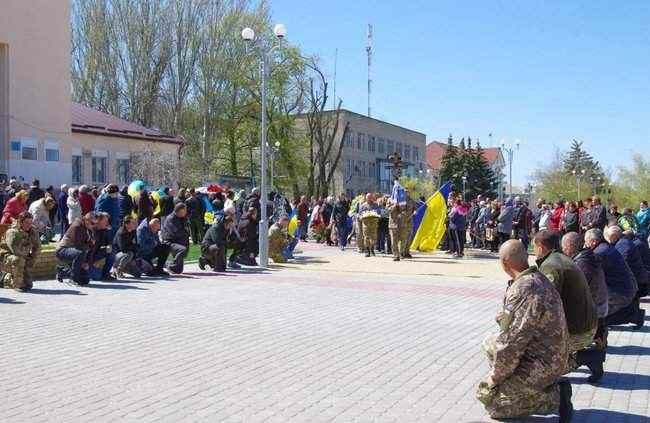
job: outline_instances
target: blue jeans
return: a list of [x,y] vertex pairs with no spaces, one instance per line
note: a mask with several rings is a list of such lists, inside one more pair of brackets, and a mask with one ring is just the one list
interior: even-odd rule
[[[87,256],[87,252],[71,247],[61,247],[56,252],[56,257],[61,261],[70,265],[69,273],[70,278],[75,282],[79,284],[87,284],[89,281],[89,276],[87,271],[82,268],[82,264],[86,262]],[[67,273],[66,271],[61,273]]]
[[293,252],[299,241],[297,237],[291,240],[287,245],[282,252],[282,254],[285,259],[289,259],[293,258]]
[[109,276],[110,272],[115,260],[115,255],[111,253],[108,253],[104,250],[100,250],[93,257],[94,261],[99,261],[105,258],[105,263],[101,269],[96,268],[93,264],[90,265],[89,272],[90,278],[93,280],[100,280],[104,279]]

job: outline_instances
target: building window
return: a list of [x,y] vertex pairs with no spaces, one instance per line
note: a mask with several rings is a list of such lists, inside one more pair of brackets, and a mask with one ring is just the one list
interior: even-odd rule
[[118,184],[127,184],[130,179],[130,161],[127,159],[116,159],[116,180]]
[[374,178],[375,177],[375,173],[376,163],[370,162],[372,163],[369,163],[368,175],[370,178]]
[[363,138],[362,140],[363,134],[359,133],[357,135],[357,149],[362,151],[363,149]]
[[388,154],[392,154],[395,152],[394,147],[394,141],[390,140],[388,140],[387,143],[387,152]]
[[369,136],[368,145],[368,151],[371,152],[375,152],[376,150],[376,138],[373,136]]
[[37,160],[37,148],[35,147],[27,146],[23,146],[22,149],[22,159],[25,160]]
[[92,183],[106,183],[106,165],[107,159],[104,157],[92,157]]
[[380,154],[384,154],[385,152],[385,146],[384,142],[385,142],[383,138],[379,138],[378,141],[378,153]]
[[406,145],[404,147],[404,156],[406,160],[410,160],[411,150],[410,146]]
[[349,130],[346,135],[345,144],[346,147],[349,148],[354,148],[354,132],[350,130]]
[[78,184],[82,183],[83,177],[83,160],[82,156],[72,155],[72,182]]
[[403,155],[403,151],[402,144],[401,142],[396,142],[396,152],[401,156]]
[[414,161],[418,161],[420,160],[419,149],[418,147],[413,147],[413,151]]
[[46,148],[45,151],[45,160],[49,162],[58,162],[59,160],[59,150],[57,149]]

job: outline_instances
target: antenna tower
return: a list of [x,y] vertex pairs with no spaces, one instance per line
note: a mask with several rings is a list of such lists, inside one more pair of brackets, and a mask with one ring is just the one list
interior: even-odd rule
[[372,83],[372,73],[371,73],[373,46],[373,28],[372,24],[367,24],[367,44],[366,49],[368,61],[368,84],[367,82],[368,117],[371,117],[371,105]]

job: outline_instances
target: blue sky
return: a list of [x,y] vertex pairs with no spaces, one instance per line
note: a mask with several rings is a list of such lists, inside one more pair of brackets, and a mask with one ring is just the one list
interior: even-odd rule
[[362,113],[367,111],[366,81],[365,26],[370,21],[374,26],[374,61],[373,116],[426,133],[428,141],[445,139],[451,131],[456,139],[468,136],[479,138],[484,146],[488,145],[488,133],[492,132],[495,146],[500,138],[510,142],[518,138],[523,142],[513,172],[515,183],[524,183],[537,165],[551,160],[555,146],[566,149],[574,137],[584,141],[587,148],[605,167],[615,172],[618,166],[626,164],[635,150],[647,155],[650,132],[650,1],[628,0],[619,2],[598,0],[580,1],[412,1],[326,0],[318,1],[272,0],[273,19],[287,26],[289,40],[301,46],[305,53],[318,55],[329,75],[333,77],[334,53],[338,47],[337,96],[342,98],[345,108]]

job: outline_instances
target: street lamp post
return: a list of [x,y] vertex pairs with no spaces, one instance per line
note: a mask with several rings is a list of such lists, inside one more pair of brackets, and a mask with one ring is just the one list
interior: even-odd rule
[[515,146],[510,146],[506,147],[505,140],[501,140],[501,150],[506,152],[508,156],[509,170],[509,195],[511,198],[513,193],[512,190],[512,171],[513,159],[515,150],[519,151],[520,141],[517,139],[515,142]]
[[[277,49],[281,47],[281,42],[286,35],[286,30],[285,26],[281,24],[277,24],[274,28],[274,34],[281,41],[277,44],[270,48],[265,47],[264,43],[259,43],[261,59],[261,137],[260,155],[261,167],[260,181],[261,213],[259,225],[259,257],[260,267],[264,268],[268,267],[268,227],[267,204],[268,200],[267,161],[267,113],[266,109],[267,97],[267,83],[269,63],[271,56]],[[244,40],[251,42],[255,40],[255,31],[251,28],[247,27],[242,30],[241,35]]]
[[572,174],[576,177],[577,181],[577,185],[578,199],[579,201],[581,198],[581,177],[585,175],[586,171],[585,169],[580,170],[574,169],[573,171],[572,169]]
[[463,201],[466,201],[466,186],[467,176],[465,175],[462,176],[463,186]]

